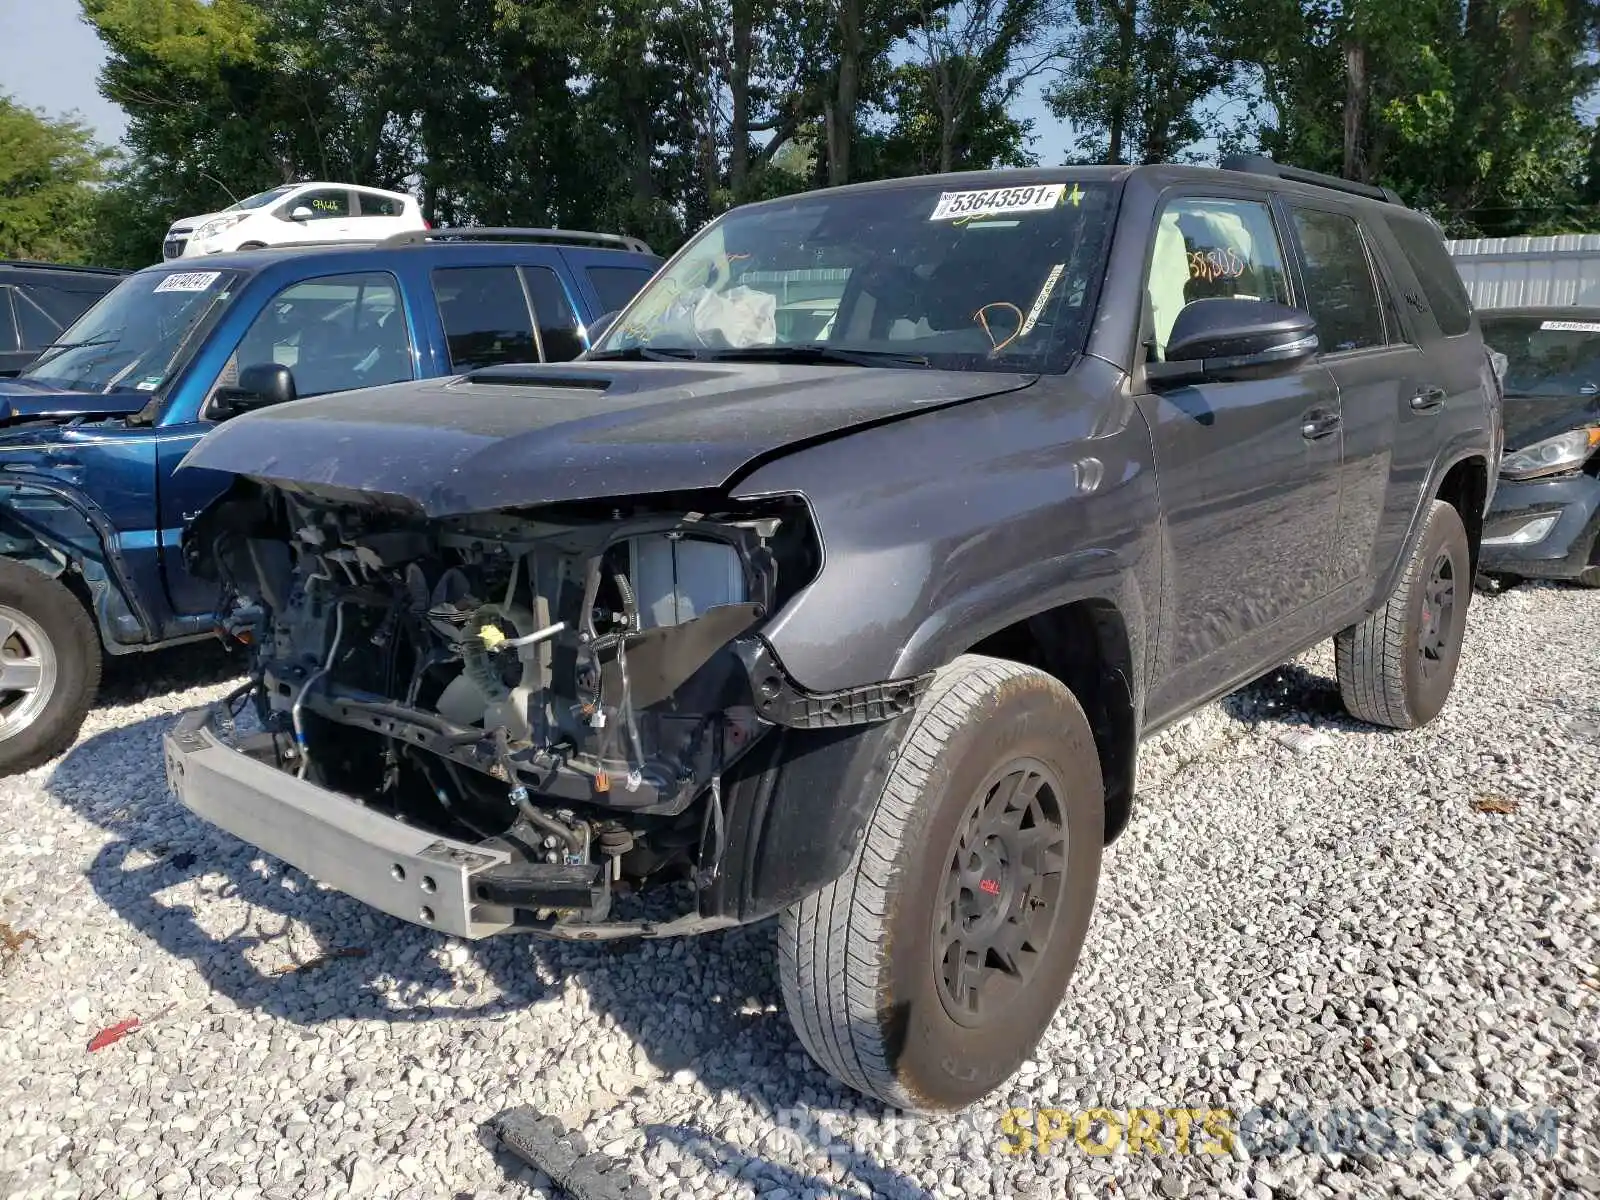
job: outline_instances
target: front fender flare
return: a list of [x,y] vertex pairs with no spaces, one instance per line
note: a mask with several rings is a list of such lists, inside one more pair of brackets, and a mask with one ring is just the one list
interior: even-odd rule
[[[104,511],[75,489],[51,480],[10,478],[0,480],[0,519],[33,539],[54,561],[75,565],[88,586],[93,602],[91,608],[105,648],[113,653],[129,649],[131,644],[112,637],[117,615],[127,614],[139,632],[136,644],[157,641],[159,632],[131,580],[119,546],[118,534]],[[47,499],[57,506],[53,521],[19,510],[16,499],[30,496]],[[38,569],[39,563],[20,558]]]
[[954,596],[926,616],[899,651],[891,678],[904,678],[934,670],[1006,627],[1076,601],[1108,602],[1120,612],[1128,629],[1132,658],[1141,681],[1144,648],[1138,632],[1146,627],[1146,608],[1142,590],[1133,571],[1115,550],[1090,548],[1027,564]]

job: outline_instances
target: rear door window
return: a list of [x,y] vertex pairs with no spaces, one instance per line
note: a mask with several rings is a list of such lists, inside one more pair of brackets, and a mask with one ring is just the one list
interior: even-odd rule
[[564,285],[558,275],[551,268],[534,266],[522,268],[537,319],[544,360],[553,362],[573,360],[586,349],[580,332],[581,322]]
[[452,370],[459,373],[497,364],[539,361],[539,351],[527,300],[515,266],[442,268],[432,271],[432,283],[440,317],[445,330]]
[[1290,206],[1294,228],[1301,249],[1307,309],[1315,319],[1322,352],[1337,353],[1386,344],[1383,312],[1365,243],[1356,221],[1348,215],[1323,210]]
[[621,310],[651,277],[652,272],[644,268],[622,267],[588,267],[587,275],[599,299],[602,313],[608,313]]
[[26,294],[57,323],[64,329],[70,325],[119,281],[116,277],[109,277],[104,287],[78,289],[36,284],[25,287]]

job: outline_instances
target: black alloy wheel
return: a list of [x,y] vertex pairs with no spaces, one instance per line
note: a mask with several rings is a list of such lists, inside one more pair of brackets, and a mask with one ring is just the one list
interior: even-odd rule
[[1062,786],[1043,763],[1026,758],[1004,765],[975,796],[958,830],[935,917],[934,944],[941,1001],[952,1020],[969,1027],[994,1020],[1031,983],[1062,906],[1067,837],[1059,797]]

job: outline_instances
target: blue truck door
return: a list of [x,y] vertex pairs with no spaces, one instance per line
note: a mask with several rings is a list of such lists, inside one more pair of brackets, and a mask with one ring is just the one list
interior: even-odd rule
[[388,271],[366,271],[322,275],[285,284],[250,317],[247,328],[233,323],[195,363],[188,386],[195,388],[194,419],[163,427],[157,466],[161,548],[168,595],[174,611],[184,617],[212,613],[218,600],[218,585],[191,577],[182,561],[181,538],[184,526],[231,483],[231,474],[195,468],[176,469],[189,450],[215,423],[208,417],[216,389],[235,384],[240,368],[264,361],[289,365],[302,398],[416,378],[416,340],[398,279]]

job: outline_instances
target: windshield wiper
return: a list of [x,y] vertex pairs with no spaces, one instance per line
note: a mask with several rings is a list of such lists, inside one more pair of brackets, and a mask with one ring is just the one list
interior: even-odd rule
[[597,352],[590,352],[584,355],[584,361],[691,361],[699,357],[695,351],[687,348],[657,348],[642,346],[635,346],[630,348]]
[[48,344],[40,350],[32,365],[36,365],[44,360],[47,354],[53,358],[58,354],[67,351],[87,347],[114,344],[120,341],[120,337],[100,337],[71,342],[57,341]]
[[928,368],[932,365],[928,357],[896,352],[865,349],[849,349],[816,344],[798,344],[749,347],[708,352],[703,357],[710,361],[725,362],[767,362],[800,364],[819,363],[841,363],[860,366],[900,366]]

